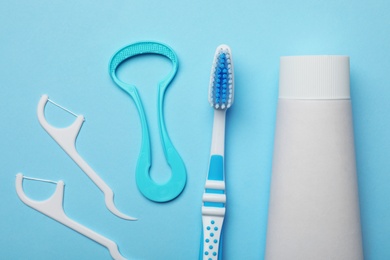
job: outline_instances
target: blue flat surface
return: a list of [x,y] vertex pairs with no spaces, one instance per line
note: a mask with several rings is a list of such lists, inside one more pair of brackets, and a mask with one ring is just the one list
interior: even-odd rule
[[[201,232],[200,215],[201,200],[208,164],[213,112],[207,101],[208,82],[215,48],[223,42],[232,48],[235,68],[235,102],[227,115],[226,149],[227,213],[224,229],[224,259],[263,259],[264,253],[278,85],[279,57],[284,55],[335,54],[349,55],[351,64],[351,82],[361,213],[365,260],[390,259],[390,154],[390,101],[390,2],[386,0],[363,1],[341,0],[315,1],[306,0],[288,1],[122,1],[3,1],[0,10],[0,150],[1,159],[0,176],[0,259],[111,259],[108,250],[23,204],[15,193],[15,176],[19,171],[28,176],[65,182],[64,210],[69,217],[117,242],[122,254],[129,259],[197,259]],[[125,45],[144,40],[164,42],[175,50],[180,62],[178,74],[165,95],[165,120],[170,137],[185,162],[188,174],[187,186],[181,196],[169,203],[159,204],[146,200],[136,189],[134,173],[141,140],[140,124],[136,109],[131,99],[112,82],[108,73],[108,63],[112,55]],[[138,218],[137,222],[125,221],[114,216],[105,207],[102,193],[46,133],[38,123],[36,110],[41,94],[48,94],[51,99],[86,118],[77,141],[77,150],[115,192],[115,203],[122,212]],[[137,85],[148,117],[153,149],[153,163],[151,174],[156,181],[163,182],[169,178],[169,168],[165,163],[158,133],[156,83],[170,71],[170,62],[159,55],[134,58],[120,67],[119,75],[123,80]],[[26,181],[24,187],[26,194],[36,200],[47,199],[54,191],[54,184]],[[72,124],[74,117],[49,104],[45,112],[49,122],[60,127]]]

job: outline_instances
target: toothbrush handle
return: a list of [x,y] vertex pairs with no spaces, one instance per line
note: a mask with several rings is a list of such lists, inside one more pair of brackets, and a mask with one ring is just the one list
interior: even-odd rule
[[202,217],[203,227],[203,231],[200,254],[200,259],[207,260],[222,259],[222,230],[225,212],[226,195],[225,194],[224,169],[223,170],[224,162],[224,158],[220,155],[212,155],[210,159],[209,171],[205,186],[205,190],[203,196]]
[[201,248],[199,260],[222,260],[222,233],[223,217],[209,216],[203,216],[202,220],[203,222],[203,241],[201,241],[202,248]]

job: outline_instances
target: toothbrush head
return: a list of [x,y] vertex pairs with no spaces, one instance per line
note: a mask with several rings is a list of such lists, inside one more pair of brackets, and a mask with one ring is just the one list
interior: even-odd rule
[[209,88],[209,103],[214,109],[225,110],[231,106],[233,102],[234,96],[234,85],[233,64],[231,52],[229,46],[225,45],[221,45],[217,47],[215,54],[211,74]]

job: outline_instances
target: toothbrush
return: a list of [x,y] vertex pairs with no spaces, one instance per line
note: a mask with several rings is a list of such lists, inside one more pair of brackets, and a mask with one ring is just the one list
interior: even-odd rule
[[226,197],[225,192],[224,159],[225,126],[226,110],[232,105],[233,101],[234,80],[233,73],[233,65],[230,48],[226,45],[219,45],[215,53],[214,60],[211,72],[209,87],[209,103],[214,109],[214,117],[211,148],[208,174],[203,195],[202,218],[203,230],[199,260],[222,260],[222,227],[224,222]]

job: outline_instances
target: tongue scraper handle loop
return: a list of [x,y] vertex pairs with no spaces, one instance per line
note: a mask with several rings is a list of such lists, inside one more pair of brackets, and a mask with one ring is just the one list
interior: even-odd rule
[[118,260],[123,260],[125,259],[119,252],[117,244],[111,240],[93,231],[69,218],[65,213],[63,209],[64,183],[63,181],[58,181],[54,194],[48,199],[44,201],[37,201],[33,200],[26,196],[23,189],[23,175],[20,173],[16,175],[16,188],[17,194],[21,201],[30,207],[66,226],[100,244],[108,249],[113,259]]
[[110,187],[103,181],[100,177],[84,160],[79,154],[76,149],[75,145],[76,139],[80,131],[82,125],[84,121],[84,117],[81,115],[78,116],[73,124],[65,128],[58,128],[54,127],[47,122],[44,112],[48,99],[48,95],[43,95],[39,102],[37,111],[38,119],[41,125],[45,130],[60,146],[89,177],[95,184],[104,194],[106,207],[115,215],[121,218],[128,220],[136,220],[136,218],[130,217],[120,212],[116,207],[114,203],[114,194]]
[[[186,180],[186,171],[184,163],[177,151],[170,140],[166,129],[163,114],[163,103],[165,91],[176,74],[178,66],[178,60],[176,55],[172,49],[167,46],[160,43],[152,42],[138,42],[125,47],[118,51],[112,58],[109,65],[109,72],[112,79],[119,87],[130,95],[135,103],[140,117],[142,130],[142,138],[141,149],[136,168],[136,183],[141,193],[147,198],[156,202],[164,202],[169,201],[175,198],[181,193],[185,186]],[[170,178],[166,183],[158,184],[151,179],[149,172],[151,164],[151,151],[148,126],[143,106],[135,86],[126,83],[122,81],[117,77],[116,72],[119,65],[126,60],[132,57],[144,54],[155,54],[164,56],[171,60],[173,66],[171,71],[158,85],[158,115],[160,136],[166,160],[171,169],[172,173]]]

